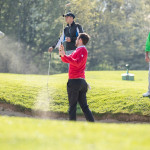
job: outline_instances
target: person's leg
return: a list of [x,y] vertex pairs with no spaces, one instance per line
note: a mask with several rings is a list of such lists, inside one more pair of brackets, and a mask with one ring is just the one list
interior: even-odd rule
[[90,110],[87,104],[87,100],[86,95],[88,86],[87,85],[86,81],[84,80],[82,80],[82,86],[81,84],[82,88],[80,92],[79,91],[79,96],[78,100],[83,112],[84,112],[85,117],[87,121],[94,122],[94,118],[91,111]]
[[149,70],[148,79],[149,83],[148,87],[148,91],[150,94],[150,62],[149,64]]
[[148,86],[148,92],[143,94],[143,97],[149,97],[150,95],[150,64],[149,62],[149,67],[148,80],[149,85]]
[[75,122],[76,118],[76,109],[79,93],[78,88],[79,90],[78,84],[73,80],[69,80],[67,84],[67,88],[69,103],[69,120],[74,120]]

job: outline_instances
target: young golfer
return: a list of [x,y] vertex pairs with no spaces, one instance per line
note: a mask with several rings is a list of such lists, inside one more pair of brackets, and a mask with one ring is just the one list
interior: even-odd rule
[[67,89],[69,102],[69,119],[72,120],[76,120],[76,110],[77,102],[79,102],[81,108],[84,113],[85,117],[86,117],[87,121],[94,122],[94,119],[92,114],[87,104],[86,94],[87,92],[88,87],[87,83],[85,79],[85,71],[88,54],[88,52],[85,46],[88,43],[89,39],[89,35],[85,33],[80,33],[76,41],[76,50],[70,55],[69,56],[65,54],[64,47],[63,45],[60,46],[59,51],[59,55],[61,56],[61,60],[65,63],[69,63],[69,77],[67,85]]

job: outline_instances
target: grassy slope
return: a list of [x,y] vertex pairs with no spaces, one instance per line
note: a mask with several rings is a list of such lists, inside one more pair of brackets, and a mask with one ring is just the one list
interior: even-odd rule
[[84,150],[82,149],[91,150],[120,150],[120,149],[125,150],[150,150],[150,142],[149,144],[150,134],[146,131],[150,131],[150,125],[127,124],[123,125],[124,124],[99,124],[83,123],[79,122],[75,123],[73,122],[55,121],[41,120],[22,118],[4,117],[0,117],[0,144],[1,150],[8,150],[6,149],[17,150],[47,150],[51,149],[56,150]]
[[[87,94],[89,104],[91,109],[94,113],[104,113],[108,112],[113,113],[133,113],[146,115],[150,115],[150,102],[149,98],[142,98],[143,92],[146,92],[148,83],[147,84],[148,71],[134,71],[135,77],[135,81],[121,81],[121,73],[125,73],[120,71],[114,71],[109,72],[105,71],[103,72],[86,72],[87,81],[91,84],[92,90]],[[26,108],[35,108],[35,104],[37,110],[38,108],[45,110],[46,105],[45,107],[44,102],[47,106],[47,100],[49,97],[51,103],[49,107],[52,111],[63,112],[67,113],[68,105],[66,87],[67,78],[67,74],[54,75],[49,77],[49,96],[47,96],[47,87],[46,89],[47,76],[29,75],[22,75],[4,74],[0,74],[0,99],[9,103],[20,105]],[[38,106],[37,103],[41,104]]]

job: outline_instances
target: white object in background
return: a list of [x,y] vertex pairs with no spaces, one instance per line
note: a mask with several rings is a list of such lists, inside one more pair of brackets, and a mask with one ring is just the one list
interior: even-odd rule
[[91,87],[89,83],[87,83],[89,91],[90,89],[91,91]]
[[134,76],[134,74],[128,73],[129,74],[125,73],[120,76]]
[[4,33],[0,31],[0,39],[4,38],[5,36],[5,34]]
[[148,92],[143,94],[143,97],[149,97],[150,96],[150,92],[148,90]]

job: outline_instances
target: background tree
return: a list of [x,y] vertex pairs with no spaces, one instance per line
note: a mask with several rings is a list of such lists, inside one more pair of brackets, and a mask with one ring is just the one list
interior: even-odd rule
[[[47,52],[48,47],[55,43],[62,32],[62,26],[64,19],[62,16],[65,4],[71,2],[71,6],[67,8],[67,11],[72,11],[76,16],[76,21],[82,25],[85,32],[89,33],[91,40],[87,47],[89,51],[89,55],[87,65],[88,70],[123,70],[126,63],[131,64],[131,69],[138,70],[148,68],[144,60],[144,54],[145,44],[150,28],[150,2],[146,0],[139,1],[135,0],[85,0],[73,0],[69,1],[59,0],[25,0],[0,0],[0,30],[4,32],[8,37],[0,41],[1,46],[0,51],[0,72],[29,73],[34,73],[47,74],[49,55]],[[67,72],[67,65],[62,63],[58,55],[58,51],[54,50],[52,54],[51,73],[56,73]],[[15,58],[22,61],[14,61]],[[8,64],[14,64],[13,67]]]

